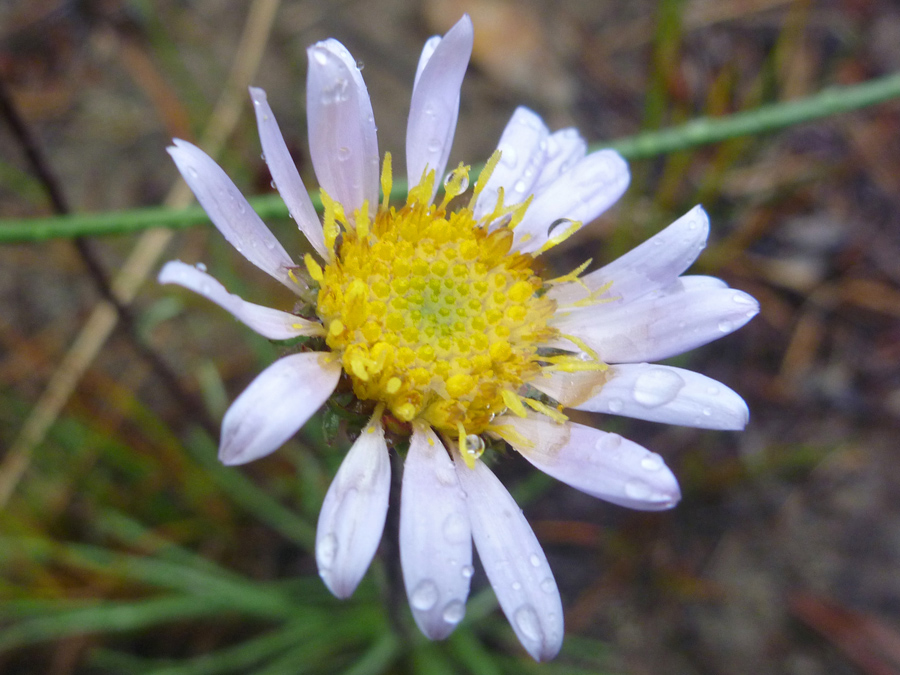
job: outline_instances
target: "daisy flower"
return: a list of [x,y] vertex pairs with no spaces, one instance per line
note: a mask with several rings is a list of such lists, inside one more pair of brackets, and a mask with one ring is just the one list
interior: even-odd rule
[[415,622],[428,638],[445,639],[463,618],[472,574],[472,542],[501,606],[523,646],[538,661],[556,656],[563,638],[563,611],[557,585],[541,547],[515,501],[480,458],[487,444],[505,442],[542,471],[586,493],[630,509],[670,509],[681,498],[677,481],[659,456],[622,437],[569,421],[563,410],[569,408],[712,429],[742,429],[748,420],[747,406],[735,392],[712,379],[684,369],[648,363],[678,354],[735,331],[759,311],[756,300],[712,277],[682,276],[705,245],[709,220],[700,206],[618,260],[585,275],[587,263],[561,278],[543,279],[535,269],[536,259],[602,213],[620,197],[630,181],[626,162],[613,150],[588,153],[585,142],[573,128],[550,133],[539,116],[525,108],[516,109],[494,153],[469,189],[470,167],[461,164],[444,176],[459,111],[460,87],[472,50],[473,26],[466,15],[445,35],[427,40],[417,68],[408,121],[405,161],[410,188],[404,205],[391,206],[392,168],[390,153],[380,159],[372,106],[357,62],[339,41],[325,40],[310,47],[307,92],[310,151],[325,210],[320,222],[261,89],[250,89],[265,158],[277,188],[315,253],[294,261],[218,165],[194,145],[177,139],[169,151],[182,175],[223,236],[252,263],[295,292],[312,311],[300,313],[258,306],[234,295],[202,270],[175,260],[165,265],[158,278],[201,294],[268,339],[308,338],[307,345],[266,368],[231,405],[223,419],[219,457],[227,465],[243,464],[275,452],[327,401],[341,381],[373,409],[371,418],[348,452],[325,497],[318,523],[315,552],[320,576],[338,598],[352,595],[377,550],[386,517],[391,469],[385,428],[409,435],[402,476],[399,540],[403,577]]

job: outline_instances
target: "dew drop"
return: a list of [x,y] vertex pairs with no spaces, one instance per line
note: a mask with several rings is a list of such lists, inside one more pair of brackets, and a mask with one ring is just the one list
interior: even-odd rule
[[541,561],[539,557],[535,554],[531,554],[530,558],[529,559],[531,565],[536,568],[540,566],[541,565]]
[[459,513],[453,513],[446,518],[442,526],[442,532],[447,542],[451,544],[456,544],[464,542],[469,534],[469,530],[466,520]]
[[649,453],[640,461],[641,468],[649,472],[654,472],[659,470],[665,465],[662,459],[657,453]]
[[514,623],[524,637],[530,640],[539,640],[541,632],[539,618],[534,608],[530,605],[526,604],[517,609],[514,614]]
[[276,186],[275,181],[273,180],[271,181],[270,182],[270,187],[273,189],[277,189]]
[[720,332],[725,333],[730,333],[733,329],[733,324],[729,321],[723,320],[718,323],[718,328]]
[[509,167],[512,167],[516,165],[518,158],[518,153],[513,147],[509,147],[501,150],[501,154],[500,163],[501,163]]
[[313,54],[314,60],[321,65],[326,65],[328,60],[326,55],[323,49],[314,49]]
[[712,415],[712,409],[708,407],[706,407],[702,409],[702,413],[703,415],[708,417]]
[[618,398],[611,398],[607,403],[608,410],[612,413],[616,414],[622,411],[624,407],[623,401]]
[[650,368],[637,377],[635,382],[632,395],[636,402],[646,407],[657,407],[671,403],[685,385],[684,379],[674,371],[662,368]]
[[417,584],[410,597],[410,603],[412,607],[421,611],[427,611],[433,608],[437,602],[438,598],[438,588],[434,581],[426,579]]
[[465,607],[464,603],[458,600],[453,600],[445,606],[442,615],[445,622],[455,625],[459,623],[464,618],[465,612]]
[[522,584],[518,581],[514,581],[511,586],[513,591],[520,591],[522,588]]
[[714,396],[719,394],[720,390],[718,386],[712,385],[707,387],[706,392],[709,395]]
[[548,237],[551,238],[563,233],[568,226],[575,221],[568,218],[561,218],[552,222],[548,230]]
[[525,192],[527,186],[526,185],[524,181],[520,180],[515,183],[514,188],[515,192],[520,193],[520,194]]
[[343,146],[339,148],[337,153],[339,161],[344,162],[348,160],[351,154],[350,148],[346,146]]
[[364,70],[365,65],[363,61],[361,60],[357,60],[356,65],[357,69],[360,71]]
[[621,446],[623,438],[619,435],[614,433],[605,433],[595,442],[595,449],[599,451],[608,452],[616,451]]
[[268,250],[274,250],[276,245],[274,240],[270,239],[266,239],[265,241],[265,245]]
[[199,174],[197,170],[192,166],[191,166],[187,168],[189,173],[193,178],[197,178]]
[[732,299],[735,304],[744,305],[753,305],[754,303],[752,299],[748,296],[742,293],[737,293],[733,295]]
[[632,478],[625,483],[625,493],[630,498],[638,500],[645,500],[651,496],[652,491],[649,485],[643,481],[635,478]]
[[461,573],[463,577],[469,579],[474,575],[474,567],[470,565],[466,565],[461,568]]
[[546,593],[552,593],[556,587],[555,583],[551,577],[546,577],[540,584],[540,589]]
[[266,157],[265,153],[261,153],[260,158],[262,159],[260,160],[266,161]]
[[432,138],[428,144],[427,149],[429,153],[436,153],[440,150],[442,146],[441,141],[437,138]]
[[203,282],[200,287],[200,291],[202,295],[207,295],[210,293],[211,289],[210,284],[207,282]]
[[196,269],[202,272],[206,272],[207,271],[207,267],[204,263],[200,262],[197,262],[195,266]]
[[317,542],[315,553],[317,564],[320,570],[325,571],[330,569],[334,562],[337,553],[338,545],[337,537],[332,533],[327,535]]

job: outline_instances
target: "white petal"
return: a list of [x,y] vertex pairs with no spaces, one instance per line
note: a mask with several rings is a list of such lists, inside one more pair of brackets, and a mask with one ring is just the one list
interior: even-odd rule
[[425,66],[433,55],[435,50],[442,40],[441,36],[433,36],[425,42],[420,56],[414,81],[414,88],[417,86],[420,78]]
[[573,408],[586,411],[609,413],[662,423],[721,430],[739,430],[745,427],[749,419],[749,412],[745,402],[736,392],[709,377],[684,369],[667,366],[642,363],[611,366],[606,373],[607,380],[598,394]]
[[430,428],[415,428],[404,465],[399,525],[400,553],[405,586],[415,620],[421,631],[430,639],[445,639],[463,618],[472,574],[472,540],[468,514],[452,460],[436,435]]
[[295,265],[287,253],[225,173],[205,152],[185,141],[176,138],[173,146],[167,148],[181,174],[214,224],[229,243],[250,262],[295,292],[299,289],[288,274],[288,270]]
[[272,453],[293,435],[319,408],[329,397],[337,384],[341,371],[340,362],[323,353],[310,352],[290,355],[279,359],[257,376],[229,407],[223,419],[219,455],[220,461],[227,465],[244,464]]
[[618,435],[571,422],[560,424],[539,416],[523,418],[506,415],[494,420],[496,425],[508,425],[531,444],[527,447],[518,442],[515,436],[505,439],[530,462],[543,472],[589,495],[629,508],[651,511],[669,509],[679,502],[681,496],[677,480],[658,455]]
[[414,186],[419,183],[426,168],[436,171],[435,191],[441,181],[450,151],[458,117],[460,88],[471,55],[473,39],[473,28],[469,15],[464,15],[459,21],[438,43],[417,79],[412,96],[408,121],[406,141],[407,172],[409,185]]
[[602,268],[583,277],[577,282],[568,283],[552,289],[548,294],[561,305],[569,304],[587,296],[588,290],[596,291],[610,283],[609,290],[603,295],[613,303],[618,304],[629,302],[649,292],[669,285],[691,265],[706,245],[709,228],[709,219],[701,206],[695,206],[692,210],[646,241]]
[[338,41],[330,39],[314,45],[308,49],[307,106],[309,143],[312,162],[321,187],[334,199],[341,203],[348,218],[367,200],[372,213],[378,203],[379,183],[379,159],[376,129],[370,99],[358,66],[346,48]]
[[291,215],[314,249],[326,260],[330,260],[330,255],[325,246],[322,226],[311,200],[288,150],[264,91],[258,88],[251,87],[249,91],[253,101],[264,157],[276,186]]
[[576,407],[597,395],[605,384],[609,370],[604,371],[578,371],[570,373],[562,371],[556,371],[545,373],[529,382],[532,387],[554,399],[565,407]]
[[282,340],[300,336],[323,335],[321,325],[286,312],[248,302],[236,295],[228,292],[215,278],[191,265],[178,261],[170,261],[162,268],[157,280],[163,284],[175,283],[200,294],[229,312],[237,319],[264,337],[275,340]]
[[547,140],[547,152],[544,165],[532,189],[537,196],[560,176],[570,170],[576,162],[586,156],[587,144],[575,128],[565,128],[552,133]]
[[387,513],[390,484],[390,461],[380,417],[372,419],[348,452],[326,494],[318,521],[316,537],[316,558],[320,576],[334,595],[343,599],[352,594],[364,575],[376,551],[381,538]]
[[561,175],[536,196],[522,220],[514,231],[516,237],[514,248],[523,252],[536,252],[548,240],[548,231],[553,223],[562,218],[587,223],[593,220],[615,203],[627,188],[630,178],[627,162],[616,152],[608,149],[592,153],[577,162],[571,170]]
[[[635,301],[621,305],[599,305],[556,314],[551,323],[565,334],[570,334],[582,339],[607,363],[635,363],[657,361],[685,352],[724,336],[743,326],[759,312],[759,306],[756,300],[744,292],[728,288],[712,287],[704,277],[699,284],[692,283],[691,277],[683,277],[666,288],[642,296]],[[552,344],[570,350],[571,345],[559,340]]]
[[521,643],[536,661],[550,660],[559,652],[563,637],[563,613],[558,588],[543,551],[521,510],[501,483],[480,460],[476,460],[474,468],[470,470],[460,458],[454,460],[462,488],[465,492],[475,546],[499,603]]
[[549,131],[539,116],[527,108],[519,107],[515,111],[505,128],[497,147],[501,152],[501,157],[483,191],[479,196],[474,211],[475,218],[479,219],[491,213],[495,207],[499,188],[504,189],[504,203],[511,204],[522,202],[529,196],[544,164]]

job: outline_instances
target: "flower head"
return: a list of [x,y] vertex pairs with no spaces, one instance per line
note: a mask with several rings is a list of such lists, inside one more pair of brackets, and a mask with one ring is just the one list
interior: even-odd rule
[[358,400],[370,403],[371,418],[347,454],[325,498],[317,528],[316,559],[323,580],[337,597],[351,596],[377,550],[387,510],[391,470],[385,425],[410,437],[403,470],[400,515],[400,555],[409,602],[418,627],[431,639],[445,638],[463,618],[471,578],[473,541],[501,606],[526,650],[538,661],[554,657],[562,642],[563,614],[557,586],[542,549],[515,502],[480,458],[487,443],[505,441],[541,470],[589,494],[633,509],[668,509],[681,498],[677,482],[659,456],[622,437],[568,421],[564,407],[706,428],[741,429],[749,417],[744,401],[726,386],[691,371],[646,363],[675,355],[732,332],[758,313],[756,300],[714,278],[682,275],[705,245],[709,222],[700,206],[615,262],[582,276],[586,264],[560,279],[542,279],[534,261],[612,205],[628,186],[627,164],[612,150],[587,153],[585,141],[571,128],[551,134],[537,114],[521,107],[514,112],[496,151],[476,178],[463,163],[443,178],[458,116],[460,86],[472,49],[473,25],[466,16],[444,36],[428,40],[418,66],[410,110],[405,153],[410,189],[404,204],[391,206],[392,156],[379,157],[371,104],[357,64],[341,43],[330,39],[310,47],[307,91],[310,149],[325,211],[320,222],[261,89],[251,89],[264,155],[280,194],[316,253],[295,262],[273,236],[221,169],[199,149],[178,139],[168,151],[218,230],[251,262],[297,293],[310,308],[306,316],[253,304],[231,294],[205,272],[175,260],[162,268],[160,282],[180,284],[211,299],[258,333],[277,340],[307,335],[320,350],[304,349],[273,362],[234,402],[224,417],[219,457],[227,464],[241,464],[274,452],[310,418],[345,378]]

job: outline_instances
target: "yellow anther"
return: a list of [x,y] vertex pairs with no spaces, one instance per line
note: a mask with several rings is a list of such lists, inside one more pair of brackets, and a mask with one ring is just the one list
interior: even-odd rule
[[309,274],[311,278],[320,283],[323,281],[324,277],[322,269],[308,252],[304,257],[304,262]]
[[387,151],[385,154],[381,176],[381,186],[383,197],[381,208],[384,212],[388,210],[392,189],[392,170],[391,153]]

